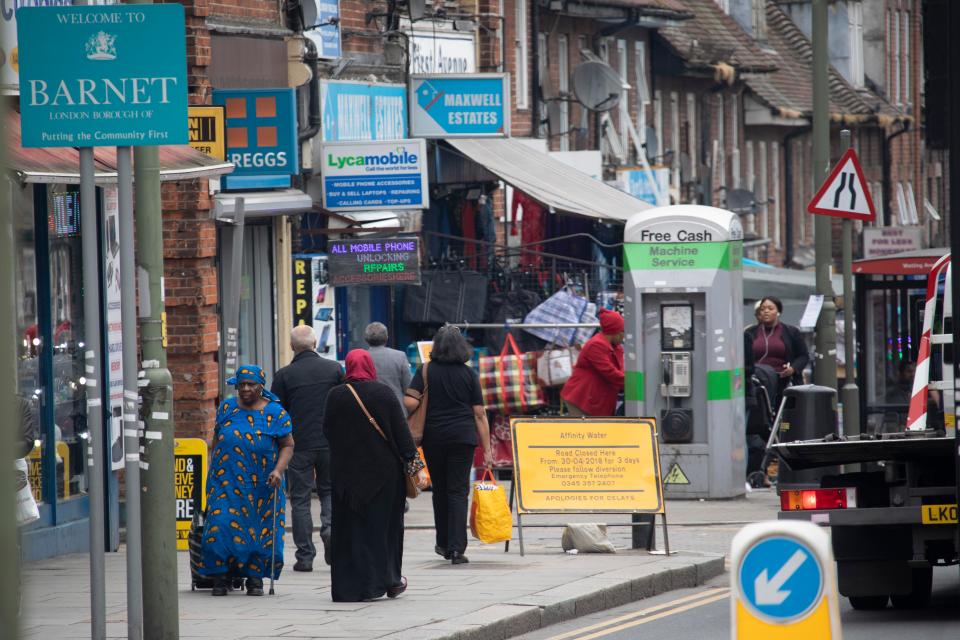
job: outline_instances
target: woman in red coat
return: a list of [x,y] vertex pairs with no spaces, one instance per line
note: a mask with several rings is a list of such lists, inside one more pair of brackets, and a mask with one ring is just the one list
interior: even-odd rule
[[570,416],[613,416],[615,412],[617,397],[624,388],[624,353],[622,345],[624,338],[624,319],[619,313],[603,310],[600,316],[601,331],[586,342],[579,355],[572,375],[562,390],[561,396],[567,405]]

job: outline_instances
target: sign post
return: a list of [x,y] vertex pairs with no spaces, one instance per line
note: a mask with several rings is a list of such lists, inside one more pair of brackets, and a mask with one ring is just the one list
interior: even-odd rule
[[25,7],[17,11],[19,49],[22,138],[23,147],[79,147],[80,161],[81,220],[85,330],[84,349],[87,413],[91,449],[87,462],[90,478],[91,636],[97,640],[106,636],[104,552],[105,548],[104,509],[107,466],[102,402],[110,402],[100,370],[100,267],[94,155],[93,147],[117,145],[121,302],[123,330],[125,463],[128,501],[128,545],[127,562],[128,638],[143,638],[143,624],[140,531],[140,435],[137,430],[136,331],[133,302],[136,295],[134,284],[132,182],[130,147],[187,143],[186,46],[182,5],[135,6],[107,6]]
[[[875,207],[856,152],[850,145],[850,131],[845,129],[841,131],[841,146],[845,147],[846,151],[808,205],[808,213],[843,218],[843,243],[842,247],[843,271],[845,381],[841,393],[843,408],[844,433],[848,436],[860,435],[859,399],[859,391],[855,381],[856,363],[856,350],[854,330],[854,311],[852,277],[852,221],[874,222],[875,218]],[[818,357],[830,357],[829,354],[818,354]]]
[[840,640],[842,636],[839,613],[836,571],[828,534],[818,526],[808,522],[792,521],[771,521],[748,524],[733,538],[731,559],[733,572],[733,587],[731,591],[731,640],[758,640],[770,638],[816,638],[820,640]]
[[656,422],[651,418],[540,419],[517,418],[510,421],[514,454],[514,477],[520,552],[524,554],[522,514],[603,513],[656,514],[662,515],[665,549],[669,556],[669,543],[660,469]]

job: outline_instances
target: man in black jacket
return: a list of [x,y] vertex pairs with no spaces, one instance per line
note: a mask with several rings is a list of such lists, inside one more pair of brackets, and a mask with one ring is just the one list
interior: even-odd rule
[[316,549],[312,541],[313,523],[311,508],[311,491],[316,486],[321,506],[321,536],[326,564],[330,564],[331,497],[329,448],[323,429],[324,412],[328,392],[334,387],[344,383],[344,376],[339,363],[321,357],[316,351],[317,337],[311,326],[299,325],[291,331],[291,346],[295,354],[292,362],[275,373],[271,391],[278,396],[282,405],[292,417],[295,448],[287,473],[291,505],[293,538],[297,547],[294,571],[312,571]]

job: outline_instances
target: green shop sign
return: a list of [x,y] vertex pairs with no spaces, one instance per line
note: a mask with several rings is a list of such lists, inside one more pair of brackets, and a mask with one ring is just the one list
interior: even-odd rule
[[633,243],[625,245],[625,264],[628,271],[695,269],[729,270],[742,268],[742,243],[738,241],[724,242],[660,243]]

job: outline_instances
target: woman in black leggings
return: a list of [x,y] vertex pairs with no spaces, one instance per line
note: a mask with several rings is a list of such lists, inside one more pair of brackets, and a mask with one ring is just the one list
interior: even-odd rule
[[[422,444],[433,487],[433,502],[436,537],[435,552],[455,564],[468,563],[464,554],[467,544],[466,534],[470,473],[475,448],[479,442],[483,448],[485,465],[490,468],[492,464],[488,422],[483,404],[478,374],[466,364],[470,357],[470,348],[457,327],[444,326],[434,336],[433,347],[425,381],[422,367],[410,383],[418,398],[427,387],[428,395],[423,440]],[[416,398],[408,396],[403,399],[407,410],[412,412],[419,405]]]

